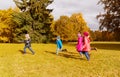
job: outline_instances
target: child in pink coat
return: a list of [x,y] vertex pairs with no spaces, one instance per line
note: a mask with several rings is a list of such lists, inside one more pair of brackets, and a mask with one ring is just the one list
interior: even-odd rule
[[89,33],[88,32],[84,32],[83,35],[84,35],[83,40],[83,47],[82,52],[86,57],[89,62],[90,58],[88,51],[89,52],[91,50],[90,43]]
[[83,57],[82,54],[83,42],[83,38],[79,32],[78,35],[78,42],[77,40],[76,50],[80,53],[81,57]]

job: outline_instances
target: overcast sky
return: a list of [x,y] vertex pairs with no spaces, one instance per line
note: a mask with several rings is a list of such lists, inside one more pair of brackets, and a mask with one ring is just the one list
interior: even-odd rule
[[[97,4],[99,0],[54,0],[54,1],[51,5],[50,4],[48,8],[52,8],[54,9],[52,13],[54,17],[55,21],[56,19],[60,19],[58,18],[63,15],[70,16],[74,13],[82,13],[84,18],[88,25],[92,30],[94,30],[98,29],[99,25],[97,19],[96,20],[96,15],[97,15],[101,12],[103,11],[103,7],[101,5],[97,5]],[[10,7],[15,7],[15,2],[14,4],[13,0],[0,0],[0,9],[8,9]]]

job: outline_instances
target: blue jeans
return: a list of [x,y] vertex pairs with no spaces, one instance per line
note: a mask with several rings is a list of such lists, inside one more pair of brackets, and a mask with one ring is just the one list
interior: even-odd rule
[[79,53],[81,56],[83,54],[81,50]]
[[88,61],[90,60],[90,57],[88,52],[87,51],[83,51],[79,54],[81,54],[81,53],[85,55]]
[[24,53],[26,53],[26,48],[28,48],[32,53],[33,55],[34,53],[34,52],[30,46],[25,46],[24,49]]

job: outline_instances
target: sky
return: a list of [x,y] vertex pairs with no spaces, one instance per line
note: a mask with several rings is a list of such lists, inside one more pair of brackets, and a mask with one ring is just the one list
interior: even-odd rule
[[[97,4],[99,0],[54,0],[54,2],[48,6],[48,8],[52,8],[53,10],[52,15],[53,15],[55,20],[59,19],[59,17],[63,15],[70,16],[74,13],[82,13],[83,15],[84,20],[88,23],[87,24],[90,28],[90,29],[94,30],[98,30],[99,26],[99,23],[97,19],[96,20],[96,15],[97,15],[101,12],[103,12],[103,6],[99,4],[98,6]],[[8,9],[10,7],[14,8],[16,6],[14,2],[12,1],[14,0],[0,0],[0,8],[1,10],[6,9]]]

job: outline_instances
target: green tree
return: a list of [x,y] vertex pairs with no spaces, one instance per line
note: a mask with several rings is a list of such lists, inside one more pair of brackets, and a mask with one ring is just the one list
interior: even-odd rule
[[[14,2],[15,2],[17,6],[21,11],[21,12],[17,14],[19,15],[13,16],[16,18],[14,18],[15,20],[13,21],[20,20],[16,22],[18,26],[20,26],[22,30],[19,31],[21,32],[18,31],[16,36],[18,36],[22,34],[23,34],[24,31],[28,31],[29,32],[31,36],[33,41],[36,42],[45,42],[49,40],[50,38],[49,39],[50,35],[50,25],[52,24],[53,18],[51,14],[50,14],[52,11],[52,9],[47,9],[47,6],[53,2],[53,0],[14,0]],[[16,19],[17,18],[19,19]],[[18,23],[19,22],[21,23]]]
[[[104,5],[104,10],[105,10],[104,14],[99,14],[97,17],[100,23],[100,30],[104,30],[102,29],[106,28],[108,32],[109,31],[115,32],[116,35],[119,34],[120,34],[120,1],[118,0],[100,0],[98,4],[100,4],[100,3]],[[116,36],[117,40],[118,40],[118,37],[120,36]]]

